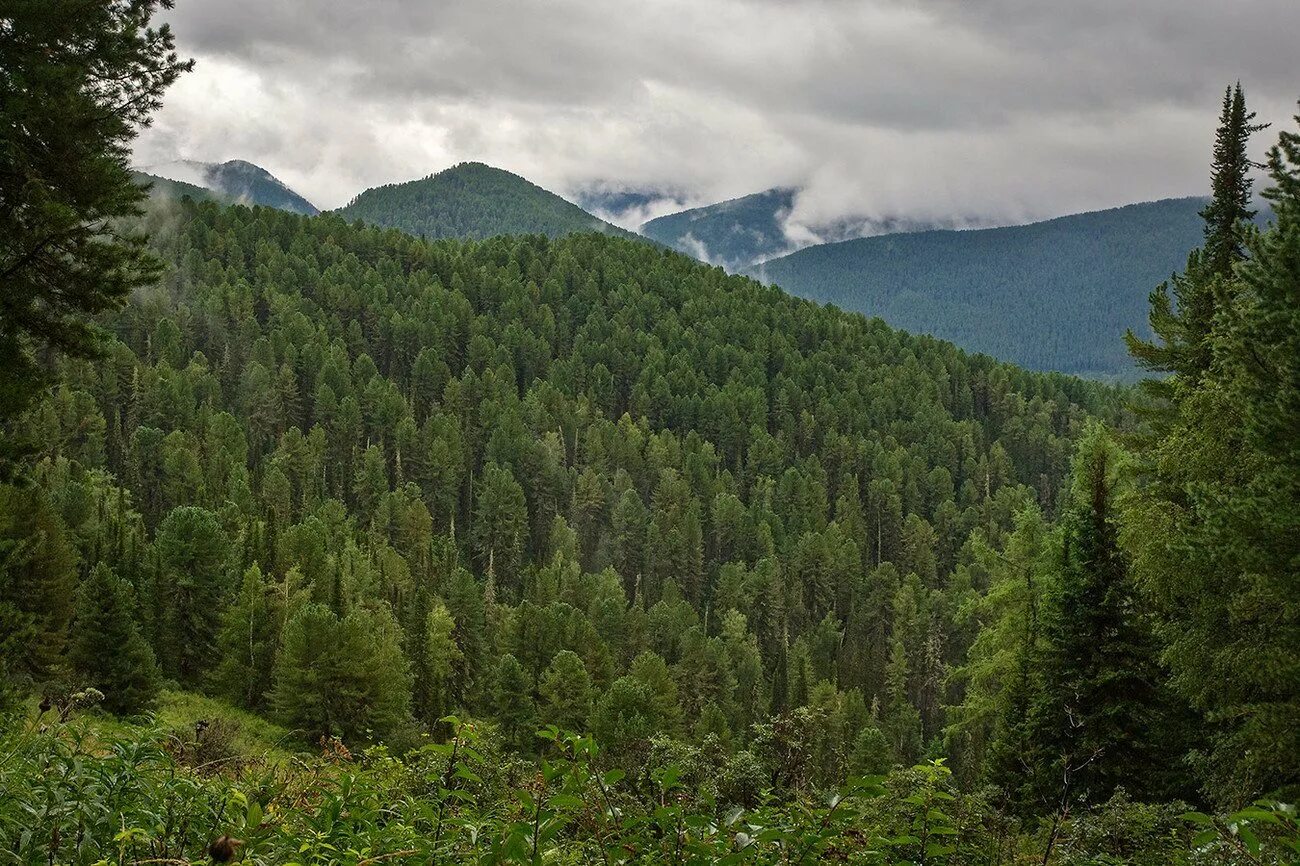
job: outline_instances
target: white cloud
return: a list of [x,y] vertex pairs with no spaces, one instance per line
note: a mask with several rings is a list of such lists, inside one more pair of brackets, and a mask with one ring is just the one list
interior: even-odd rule
[[322,207],[337,207],[368,186],[423,176],[460,160],[477,159],[509,169],[564,194],[597,184],[680,191],[683,204],[700,204],[777,186],[803,186],[789,221],[796,231],[850,216],[1016,220],[1203,190],[1218,99],[1224,85],[1240,77],[1263,120],[1288,120],[1300,87],[1294,75],[1294,35],[1300,31],[1300,5],[1291,0],[1246,0],[1228,5],[1168,0],[1042,3],[1037,0],[709,0],[645,0],[636,4],[591,0],[283,0],[181,0],[170,17],[182,50],[198,58],[198,69],[175,86],[155,124],[139,141],[137,162],[243,158],[262,165]]

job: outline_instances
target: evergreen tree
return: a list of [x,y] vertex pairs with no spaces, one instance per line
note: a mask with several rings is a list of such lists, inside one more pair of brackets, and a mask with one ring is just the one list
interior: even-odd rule
[[411,680],[409,666],[401,651],[401,631],[387,607],[372,608],[358,605],[341,618],[325,605],[307,603],[288,620],[273,675],[272,702],[280,718],[288,725],[306,732],[309,738],[335,735],[352,742],[388,736],[400,730],[410,719]]
[[1300,559],[1300,296],[1300,133],[1287,129],[1270,152],[1268,166],[1272,187],[1264,193],[1274,207],[1276,224],[1251,242],[1249,260],[1239,267],[1234,305],[1221,316],[1214,349],[1222,371],[1189,400],[1180,426],[1162,448],[1182,452],[1182,473],[1174,507],[1154,495],[1145,501],[1134,535],[1149,580],[1163,611],[1163,628],[1178,686],[1212,721],[1211,775],[1222,800],[1242,803],[1284,785],[1300,785],[1300,607],[1295,590],[1296,564]]
[[159,526],[154,543],[160,571],[155,589],[161,616],[157,631],[157,652],[166,675],[186,685],[197,685],[217,660],[216,642],[228,589],[227,559],[229,552],[229,541],[216,516],[207,510],[192,506],[184,506],[171,511]]
[[454,638],[456,623],[447,609],[440,601],[426,608],[417,650],[407,652],[412,661],[413,687],[413,707],[416,719],[431,727],[454,710],[452,680],[463,657]]
[[160,105],[162,94],[193,62],[178,60],[169,28],[148,26],[158,7],[170,8],[170,0],[150,0],[89,4],[74,0],[20,0],[7,5],[0,41],[5,71],[0,82],[0,201],[0,329],[0,420],[16,413],[44,377],[34,352],[42,345],[83,357],[95,350],[95,333],[83,318],[118,305],[134,287],[150,283],[158,272],[156,260],[145,250],[143,238],[114,224],[116,219],[137,214],[145,193],[133,183],[127,164],[130,141]]
[[592,709],[591,679],[581,658],[571,650],[563,650],[555,655],[542,678],[539,689],[541,697],[540,715],[543,722],[568,731],[585,732]]
[[[1211,177],[1211,201],[1201,213],[1205,223],[1205,242],[1203,246],[1205,261],[1210,273],[1222,279],[1231,278],[1235,264],[1245,259],[1251,224],[1256,212],[1252,208],[1252,180],[1250,174],[1255,165],[1250,159],[1248,149],[1251,135],[1266,128],[1269,124],[1253,124],[1256,113],[1247,111],[1242,87],[1240,82],[1226,90],[1214,147]],[[1196,320],[1198,328],[1206,337],[1214,315],[1198,310]]]
[[511,748],[530,753],[535,745],[538,723],[536,707],[528,677],[524,669],[513,655],[505,654],[500,659],[496,667],[493,685],[492,700],[493,714],[499,725],[506,742]]
[[46,496],[34,488],[0,485],[0,668],[0,704],[11,687],[27,686],[54,676],[66,644],[66,632],[75,607],[76,555],[62,523]]
[[217,641],[218,664],[212,678],[215,690],[241,706],[254,710],[266,709],[275,656],[278,646],[284,606],[274,587],[266,581],[259,567],[255,563],[245,571],[239,593],[226,609]]
[[[1166,285],[1159,286],[1150,296],[1150,324],[1158,342],[1141,341],[1131,330],[1125,335],[1131,355],[1147,370],[1176,374],[1177,380],[1196,381],[1208,371],[1213,359],[1211,336],[1218,308],[1232,288],[1233,268],[1246,257],[1247,241],[1253,229],[1251,162],[1247,151],[1251,136],[1267,126],[1251,123],[1256,114],[1247,111],[1240,83],[1226,91],[1216,137],[1211,174],[1212,200],[1200,214],[1205,222],[1205,244],[1191,254],[1184,272],[1173,277],[1173,300]],[[1149,382],[1147,388],[1163,399],[1175,397],[1170,382]]]
[[77,679],[105,694],[103,707],[117,714],[134,714],[149,709],[156,698],[159,686],[158,666],[152,650],[141,635],[135,616],[131,589],[127,583],[116,576],[106,564],[100,562],[78,589],[76,613],[71,632],[68,661]]
[[1074,466],[1070,508],[1064,519],[1060,573],[1043,615],[1046,644],[1040,690],[1030,706],[1026,764],[1036,780],[1034,787],[1048,804],[1068,797],[1100,803],[1121,786],[1142,798],[1160,790],[1173,756],[1166,752],[1159,725],[1170,703],[1160,686],[1163,677],[1158,665],[1158,650],[1129,573],[1128,559],[1118,544],[1117,486],[1123,454],[1100,426],[1093,424],[1079,444]]

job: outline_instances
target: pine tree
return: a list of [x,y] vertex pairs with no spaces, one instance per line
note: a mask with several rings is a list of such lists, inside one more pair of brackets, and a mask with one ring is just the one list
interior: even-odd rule
[[135,714],[150,708],[157,696],[159,685],[158,667],[153,652],[141,635],[135,616],[131,589],[127,583],[116,576],[106,564],[99,563],[78,590],[76,613],[71,632],[68,661],[77,679],[105,694],[103,706],[110,711],[122,715]]
[[411,679],[409,664],[401,652],[401,631],[389,608],[356,606],[342,619],[324,604],[308,603],[297,610],[285,628],[282,647],[274,666],[272,701],[279,717],[290,726],[305,731],[309,738],[330,735],[353,741],[387,737],[402,728],[410,719]]
[[159,267],[140,235],[124,230],[117,219],[139,214],[144,192],[134,184],[127,165],[130,141],[160,105],[163,93],[193,62],[178,60],[169,28],[148,26],[159,6],[170,7],[170,0],[135,0],[87,5],[76,0],[8,3],[0,39],[5,73],[0,79],[0,187],[0,279],[5,288],[0,295],[0,418],[12,417],[46,376],[34,352],[41,345],[82,357],[96,352],[96,331],[82,318],[119,305],[132,288],[152,282]]

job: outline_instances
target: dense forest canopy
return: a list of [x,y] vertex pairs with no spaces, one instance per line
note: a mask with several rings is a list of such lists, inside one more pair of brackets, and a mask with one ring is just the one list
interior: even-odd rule
[[338,212],[346,218],[399,229],[416,236],[428,238],[484,238],[496,235],[533,233],[556,237],[575,232],[600,232],[631,237],[636,236],[600,220],[571,203],[509,172],[476,162],[465,162],[416,181],[381,186],[361,193]]
[[[126,166],[126,143],[186,69],[152,1],[20,3],[0,27],[5,148],[0,267],[11,284],[0,313],[0,689],[0,861],[19,863],[711,862],[920,864],[1293,863],[1300,846],[1300,604],[1300,130],[1284,128],[1267,158],[1270,226],[1255,226],[1249,138],[1260,132],[1239,85],[1225,93],[1199,250],[1149,297],[1149,333],[1127,333],[1128,351],[1154,377],[1135,390],[1022,369],[834,307],[823,307],[636,239],[570,229],[497,235],[518,211],[469,209],[503,174],[473,165],[441,185],[472,181],[450,226],[492,237],[438,240],[353,219],[146,194]],[[423,181],[394,220],[430,213],[421,193]],[[78,123],[53,121],[57,101]]]
[[1138,372],[1121,339],[1127,329],[1145,330],[1148,292],[1180,268],[1201,240],[1203,198],[1187,198],[1145,203],[1013,227],[897,234],[815,246],[758,265],[750,272],[799,296],[881,317],[895,327],[942,337],[972,351],[984,352],[1029,368],[1133,381]]

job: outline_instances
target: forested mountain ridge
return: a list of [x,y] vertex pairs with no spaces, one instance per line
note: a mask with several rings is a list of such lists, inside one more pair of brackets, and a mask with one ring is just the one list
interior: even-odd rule
[[970,866],[1139,864],[1293,866],[1300,843],[1300,595],[1300,114],[1266,153],[1270,226],[1252,226],[1256,123],[1239,84],[1224,91],[1199,248],[1148,299],[1149,334],[1126,332],[1127,350],[1152,377],[1133,389],[1032,372],[738,277],[644,242],[589,232],[432,241],[346,219],[224,204],[177,183],[150,201],[125,157],[170,85],[189,70],[166,24],[149,22],[169,1],[12,3],[0,28],[0,202],[0,861],[49,864],[708,863]]
[[150,197],[169,199],[176,199],[187,196],[197,201],[210,200],[226,203],[228,199],[221,194],[211,189],[186,182],[151,174],[138,170],[131,173],[133,182],[138,186],[147,187]]
[[984,352],[1025,367],[1100,377],[1135,378],[1136,368],[1121,339],[1127,329],[1145,332],[1148,292],[1186,264],[1188,254],[1202,242],[1203,222],[1199,214],[1207,199],[1182,197],[1010,227],[887,235],[807,248],[753,268],[753,273],[799,296],[879,316],[898,328],[940,336],[972,351]]
[[[232,202],[250,205],[260,205],[307,215],[320,213],[316,207],[265,169],[244,160],[232,160],[216,163],[187,160],[179,160],[147,168],[143,171],[151,175],[161,176],[174,182],[201,187],[211,191],[215,197]],[[164,184],[159,191],[168,192]]]
[[956,222],[894,218],[847,217],[831,223],[808,228],[809,238],[791,238],[787,223],[800,189],[780,187],[659,217],[642,224],[640,233],[663,244],[733,272],[740,272],[765,260],[788,254],[797,247],[838,241],[848,238],[933,229]]
[[630,237],[636,236],[601,220],[568,201],[513,173],[476,162],[465,162],[418,180],[381,186],[363,192],[336,212],[345,218],[398,229],[424,238],[480,238],[508,234],[543,234],[554,238],[569,233],[595,231]]
[[[82,566],[45,573],[50,590],[103,557],[128,581],[164,674],[311,730],[398,735],[413,719],[430,725],[454,707],[495,719],[519,748],[530,749],[532,718],[593,724],[612,749],[632,748],[653,730],[713,729],[743,742],[749,725],[774,711],[829,699],[855,718],[849,730],[878,729],[899,761],[914,761],[945,726],[942,670],[960,662],[966,640],[957,613],[980,580],[958,565],[969,533],[999,539],[1024,507],[1054,509],[1075,436],[1091,412],[1114,418],[1120,393],[1065,377],[1034,374],[854,315],[823,308],[642,243],[592,234],[430,242],[325,216],[307,219],[266,209],[183,203],[179,226],[169,211],[154,237],[174,266],[160,291],[139,296],[105,323],[116,336],[102,364],[67,363],[66,384],[32,419],[50,443],[30,513],[62,527],[55,535]],[[358,682],[368,706],[329,706],[344,679],[303,681],[307,634],[345,634],[354,627],[387,635]],[[248,640],[246,606],[270,591],[291,600],[273,616],[292,621],[250,664],[220,648]],[[557,692],[546,682],[576,664],[573,681]],[[633,709],[644,687],[655,688],[654,708]],[[425,630],[433,610],[453,640]],[[573,687],[583,709],[566,709],[560,693]],[[640,712],[637,735],[614,719]]]

